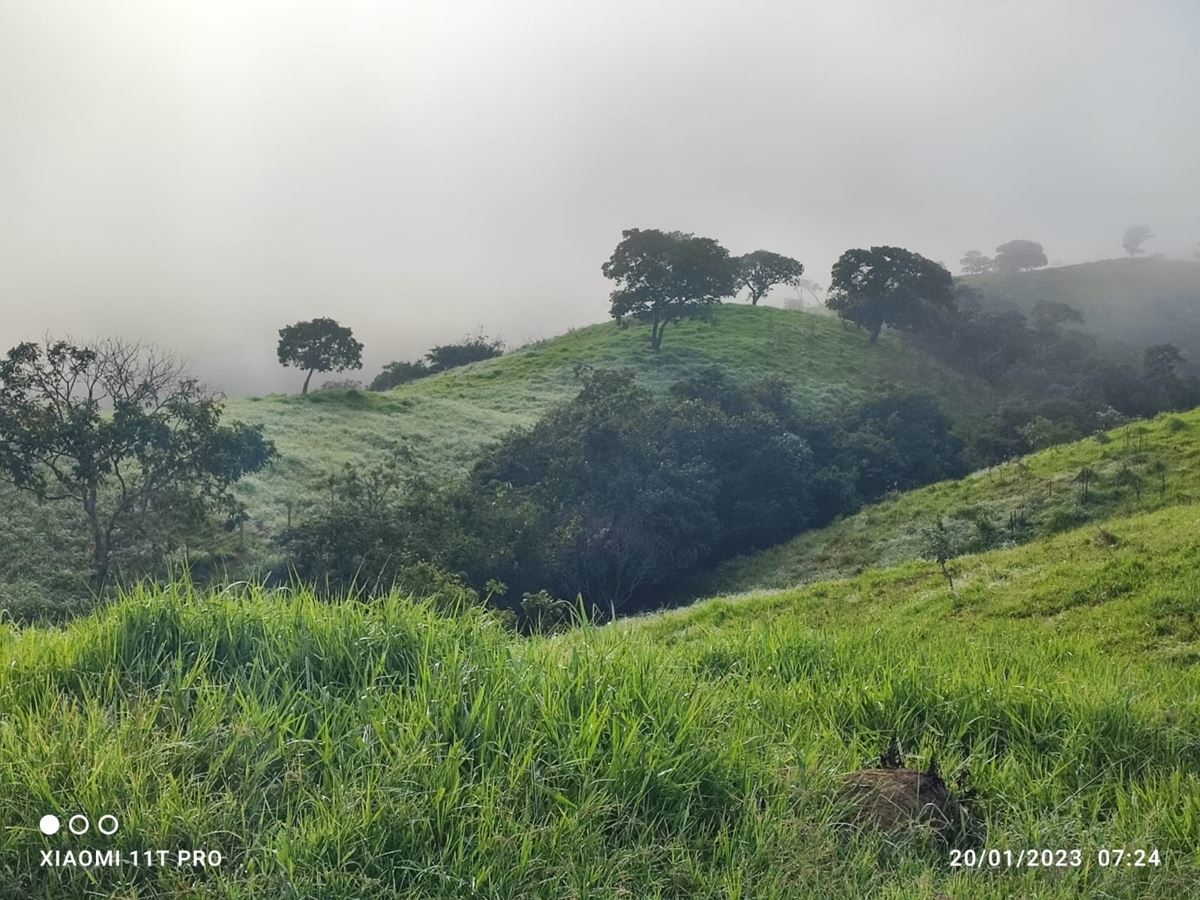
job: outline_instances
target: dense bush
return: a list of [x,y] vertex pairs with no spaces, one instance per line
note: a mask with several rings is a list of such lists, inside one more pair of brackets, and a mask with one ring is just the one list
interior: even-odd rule
[[479,590],[489,578],[506,583],[509,603],[533,627],[546,619],[545,597],[577,598],[607,614],[660,602],[687,576],[729,557],[754,551],[829,520],[885,493],[964,473],[963,446],[935,405],[925,397],[891,394],[853,411],[841,421],[817,421],[798,416],[781,384],[772,381],[747,390],[714,368],[674,386],[666,395],[650,392],[627,373],[583,371],[580,395],[554,410],[532,429],[514,432],[485,454],[467,479],[439,490],[403,479],[394,464],[367,471],[348,470],[331,483],[331,503],[322,514],[287,531],[280,542],[298,576],[322,585],[388,590],[407,568],[421,561],[462,573]]
[[394,361],[384,366],[383,371],[372,380],[369,389],[375,391],[383,391],[440,372],[502,355],[504,350],[504,343],[498,339],[491,339],[481,333],[467,336],[458,342],[432,347],[423,359],[415,361]]
[[428,367],[422,359],[414,362],[404,361],[394,361],[384,366],[382,371],[370,382],[369,389],[373,391],[383,391],[413,381],[431,374]]
[[1073,308],[1060,302],[1044,301],[1035,306],[1029,318],[1016,311],[995,312],[985,309],[975,291],[959,286],[957,307],[924,324],[918,337],[927,351],[967,374],[987,380],[1005,400],[974,448],[977,463],[987,464],[1113,427],[1123,418],[1152,416],[1160,411],[1184,409],[1200,404],[1200,380],[1185,373],[1183,354],[1170,344],[1150,347],[1140,354],[1130,347],[1106,345],[1076,327],[1084,324],[1083,316]]

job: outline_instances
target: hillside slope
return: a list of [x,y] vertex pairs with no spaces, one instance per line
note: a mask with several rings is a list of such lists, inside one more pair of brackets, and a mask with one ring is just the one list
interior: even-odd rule
[[[1181,414],[1165,415],[1070,444],[1057,446],[1006,464],[970,474],[964,478],[910,491],[870,506],[826,528],[812,531],[762,553],[730,561],[689,587],[692,597],[790,586],[806,582],[850,576],[869,568],[898,564],[921,556],[921,527],[940,520],[946,524],[963,552],[1018,544],[1111,516],[1174,506],[1200,500],[1200,409]],[[1078,477],[1085,467],[1093,471],[1085,500]]]
[[1111,341],[1121,341],[1138,347],[1171,342],[1185,351],[1192,363],[1200,363],[1200,262],[1146,259],[1116,259],[1010,274],[992,274],[959,279],[964,283],[981,290],[990,305],[1028,312],[1040,299],[1066,303],[1080,310],[1086,319],[1082,329]]
[[991,394],[985,386],[972,384],[892,334],[872,347],[864,334],[831,317],[766,307],[728,306],[717,309],[712,324],[687,322],[669,327],[662,350],[655,354],[646,347],[646,329],[635,325],[623,330],[611,322],[583,328],[502,356],[414,382],[382,394],[335,391],[227,401],[227,417],[261,424],[280,450],[281,459],[268,470],[245,480],[240,489],[256,521],[273,529],[286,519],[288,503],[300,514],[320,493],[316,482],[345,462],[376,459],[391,442],[406,442],[420,471],[438,476],[467,470],[483,446],[514,427],[532,425],[551,405],[577,392],[576,365],[633,368],[646,383],[664,387],[715,364],[746,385],[773,376],[790,384],[799,403],[814,410],[837,411],[889,383],[931,394],[965,432],[986,413]]
[[[1188,896],[1200,875],[1200,665],[1199,593],[1200,505],[1192,503],[1102,522],[1117,543],[1099,542],[1092,527],[968,559],[952,592],[933,565],[914,563],[765,597],[721,601],[546,639],[517,639],[478,611],[447,619],[397,596],[371,604],[327,604],[300,593],[263,594],[251,588],[204,595],[178,583],[159,592],[141,591],[64,629],[0,629],[0,894],[33,898],[206,896],[263,900],[282,898],[741,897],[1170,898]],[[836,800],[841,773],[869,765],[894,735],[920,766],[935,754],[949,778],[969,767],[989,850],[1079,849],[1079,865],[956,869],[945,847],[837,826],[847,813]],[[38,851],[72,846],[66,836],[44,837],[32,823],[47,811],[64,817],[81,810],[118,816],[121,832],[88,847],[220,850],[218,867],[160,866],[83,871],[39,867]],[[1110,866],[1113,849],[1158,853],[1159,864]]]

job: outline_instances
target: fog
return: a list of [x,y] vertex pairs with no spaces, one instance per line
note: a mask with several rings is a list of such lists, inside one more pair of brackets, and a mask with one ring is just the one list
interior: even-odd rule
[[299,319],[331,315],[366,343],[364,381],[390,359],[409,358],[480,327],[513,345],[607,318],[607,285],[599,269],[626,227],[663,227],[717,237],[735,254],[762,247],[798,257],[822,285],[841,250],[880,242],[905,246],[957,268],[961,253],[1020,237],[1042,241],[1052,262],[1120,256],[1123,227],[1148,222],[1158,236],[1146,251],[1189,257],[1200,236],[1199,4],[1192,2],[777,2],[345,2],[0,0],[0,349],[47,333],[89,337],[120,334],[177,349],[203,378],[232,394],[296,390],[301,377],[275,361],[276,329]]

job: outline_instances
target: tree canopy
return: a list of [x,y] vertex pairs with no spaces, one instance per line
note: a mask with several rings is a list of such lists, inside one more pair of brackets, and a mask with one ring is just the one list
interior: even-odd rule
[[1148,240],[1155,237],[1148,225],[1135,225],[1125,229],[1122,245],[1126,252],[1133,257],[1143,252],[1142,245]]
[[738,287],[738,264],[716,240],[681,232],[665,232],[655,229],[631,229],[623,231],[623,238],[602,268],[603,275],[617,283],[611,294],[611,316],[624,326],[627,317],[651,325],[650,347],[658,351],[667,324],[678,319],[705,315],[724,298],[734,296]]
[[329,318],[317,318],[312,320],[299,322],[280,329],[277,350],[279,362],[285,366],[293,366],[307,371],[301,394],[307,394],[310,380],[314,372],[342,371],[348,369],[358,369],[362,368],[361,353],[364,345],[354,338],[351,329]]
[[12,349],[0,363],[0,477],[44,500],[71,502],[84,513],[89,533],[92,579],[97,588],[105,583],[114,567],[144,539],[167,524],[211,509],[236,515],[240,508],[228,490],[239,478],[266,465],[274,455],[274,446],[262,436],[261,428],[240,423],[222,427],[220,402],[169,358],[135,344],[112,341],[82,347],[59,341],[46,344],[23,343]]
[[943,266],[914,252],[898,247],[878,246],[871,249],[848,249],[833,266],[828,306],[839,315],[868,331],[871,343],[876,342],[883,326],[912,329],[944,312],[953,311],[956,302],[952,275]]
[[747,288],[751,304],[755,305],[776,285],[800,286],[801,278],[805,270],[803,264],[792,258],[766,250],[756,250],[738,258],[738,289]]
[[995,267],[993,260],[977,250],[969,250],[960,258],[960,264],[963,274],[970,275],[986,274],[992,272]]
[[996,269],[1005,272],[1017,272],[1046,266],[1048,261],[1041,243],[1024,239],[1014,239],[998,246],[996,252],[994,263]]

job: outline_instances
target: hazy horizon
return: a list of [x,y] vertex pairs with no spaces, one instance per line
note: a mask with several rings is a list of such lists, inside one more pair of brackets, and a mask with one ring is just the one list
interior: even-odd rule
[[297,389],[300,377],[274,359],[277,328],[315,315],[337,318],[366,343],[363,371],[328,376],[370,379],[390,359],[408,359],[479,328],[514,345],[606,319],[608,285],[599,269],[626,227],[679,229],[717,238],[735,254],[764,247],[798,257],[821,285],[844,248],[884,243],[909,247],[957,270],[960,255],[1018,237],[1041,241],[1051,262],[1120,257],[1123,228],[1146,222],[1156,232],[1145,252],[1188,258],[1200,239],[1200,118],[1194,114],[1200,6],[1187,2],[903,3],[414,3],[353,2],[337,5],[221,0],[164,4],[135,0],[88,5],[0,1],[0,198],[0,352],[21,340],[69,333],[81,339],[118,334],[177,350],[201,378],[233,395]]

